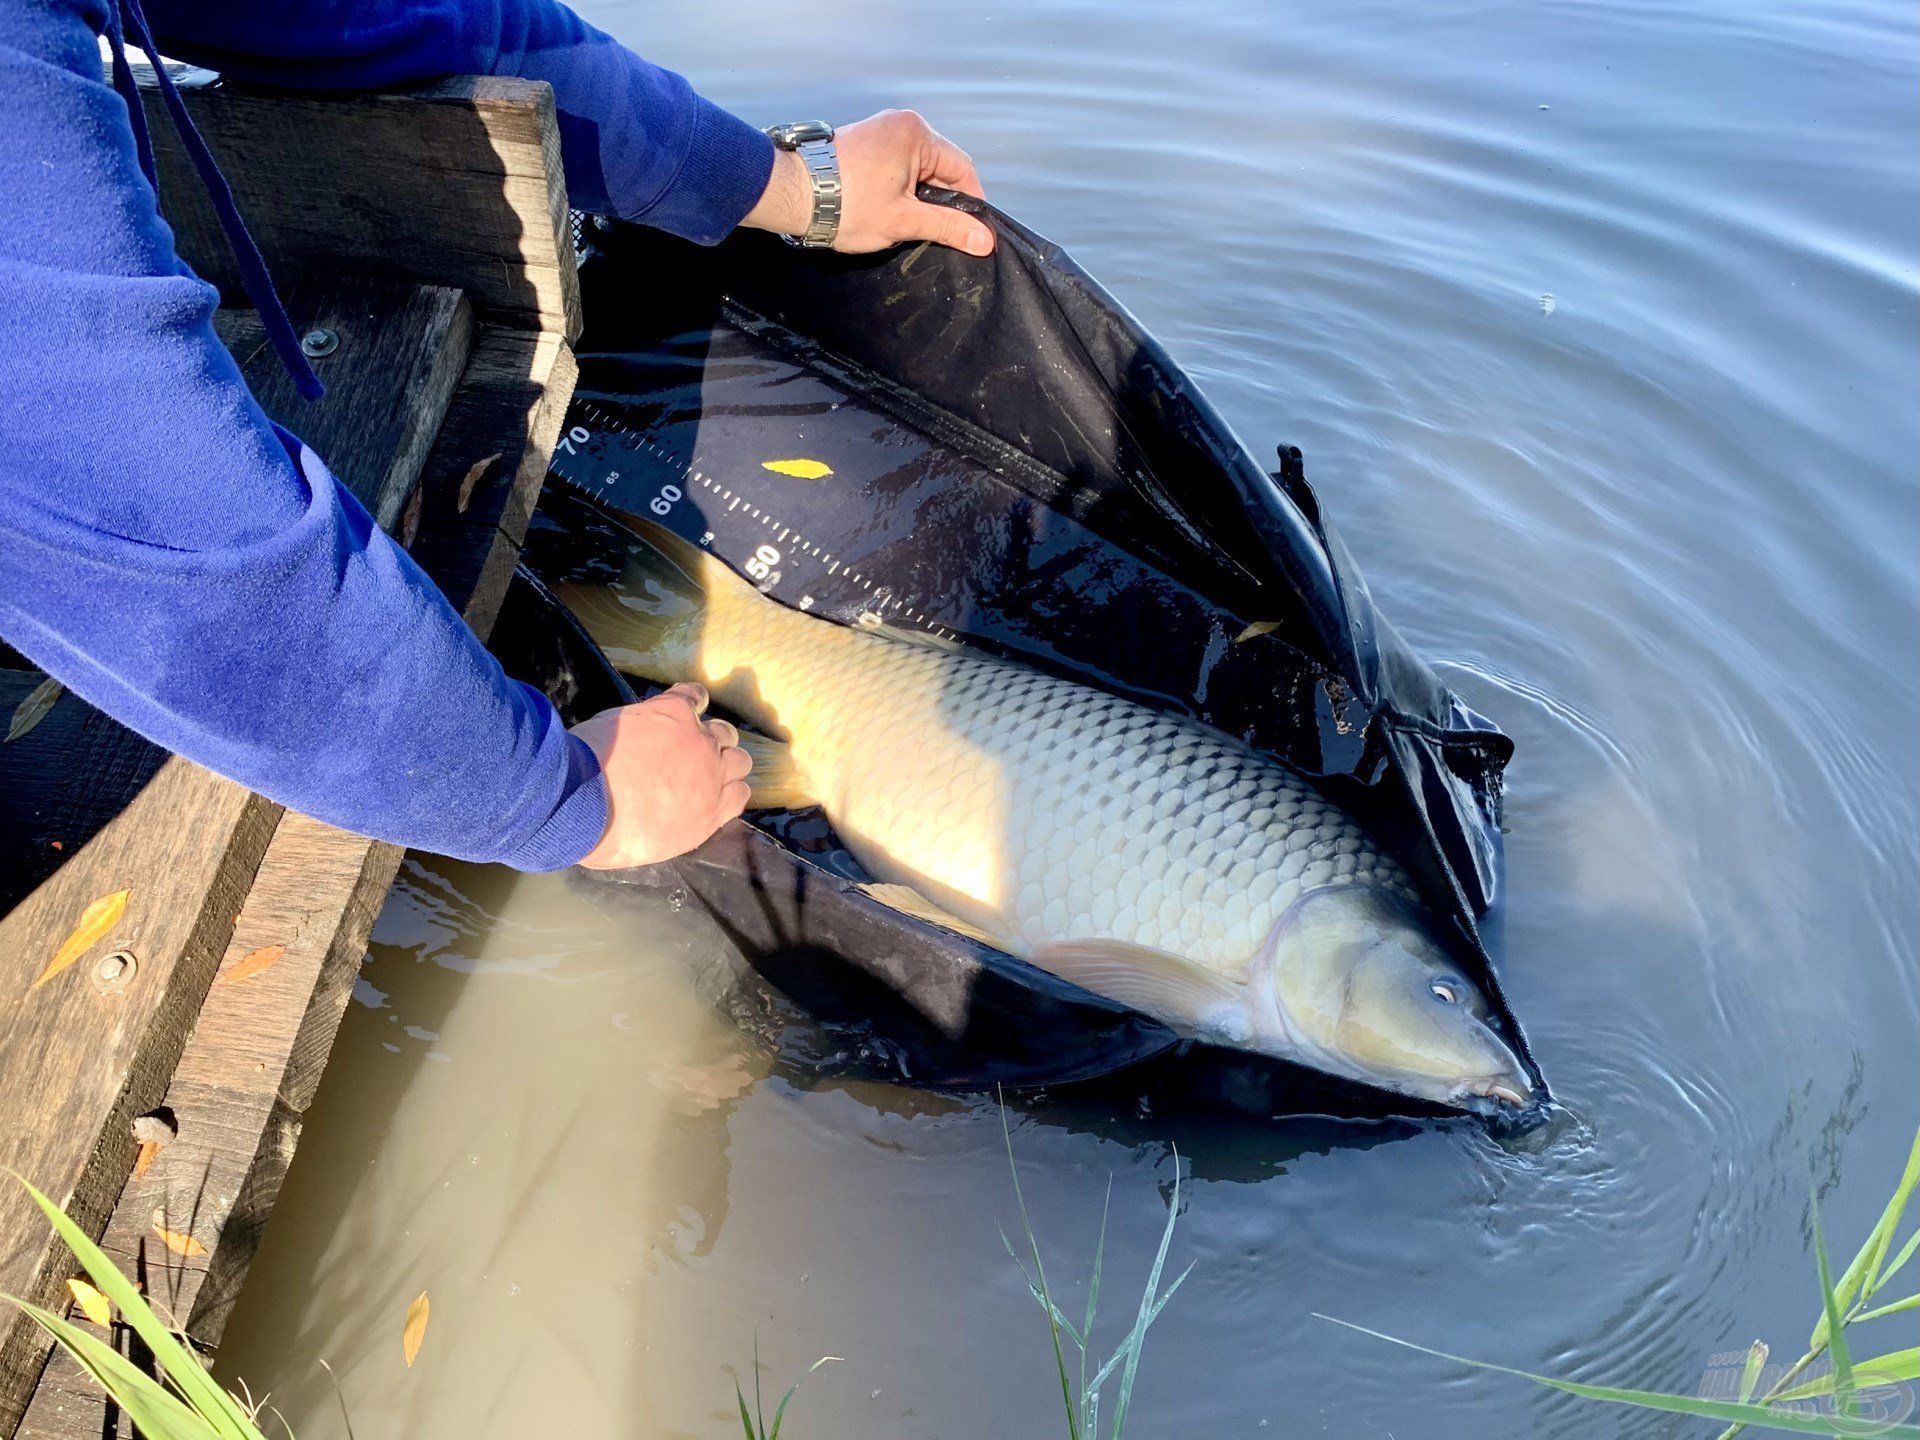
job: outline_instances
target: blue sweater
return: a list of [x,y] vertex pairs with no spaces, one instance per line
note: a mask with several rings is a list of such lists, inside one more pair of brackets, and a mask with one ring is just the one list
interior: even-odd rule
[[[602,835],[608,807],[596,760],[536,691],[508,679],[431,583],[298,440],[266,419],[210,325],[217,295],[181,262],[140,167],[125,102],[103,78],[98,43],[112,0],[0,0],[0,636],[83,697],[149,738],[293,808],[366,834],[451,855],[542,870],[575,863]],[[766,137],[695,95],[681,77],[647,64],[551,0],[147,0],[161,50],[241,77],[314,90],[390,85],[461,73],[513,74],[553,84],[573,203],[712,243],[730,231],[759,197],[773,164]]]

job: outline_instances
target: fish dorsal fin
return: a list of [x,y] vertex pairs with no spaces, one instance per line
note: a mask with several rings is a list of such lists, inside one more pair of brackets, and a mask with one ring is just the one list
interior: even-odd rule
[[1210,1032],[1231,1032],[1239,1029],[1247,1001],[1247,986],[1218,975],[1178,955],[1114,939],[1078,939],[1039,946],[1032,955],[1033,963],[1064,979],[1160,1019]]
[[797,763],[789,746],[757,732],[741,729],[738,744],[752,759],[754,767],[747,778],[750,790],[748,806],[753,809],[787,808],[800,809],[819,804],[820,800]]
[[870,881],[857,887],[863,892],[881,903],[910,916],[947,929],[998,950],[1007,950],[1004,941],[973,924],[945,910],[914,889],[905,885]]

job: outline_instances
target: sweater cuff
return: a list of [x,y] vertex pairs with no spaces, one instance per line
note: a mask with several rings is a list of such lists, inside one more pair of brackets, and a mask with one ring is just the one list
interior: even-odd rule
[[607,789],[597,757],[585,742],[570,734],[566,735],[568,772],[564,797],[537,831],[513,852],[499,857],[503,863],[523,871],[552,871],[578,864],[602,839],[610,818]]
[[625,217],[677,234],[704,245],[716,244],[732,232],[763,195],[772,173],[775,158],[773,142],[761,131],[696,94],[690,97],[693,110],[688,148],[675,178],[643,214]]

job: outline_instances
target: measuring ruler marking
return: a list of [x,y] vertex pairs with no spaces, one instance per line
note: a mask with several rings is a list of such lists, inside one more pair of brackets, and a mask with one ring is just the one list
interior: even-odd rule
[[[727,513],[742,511],[775,533],[780,545],[804,552],[822,564],[828,577],[844,574],[870,594],[873,608],[860,617],[863,624],[880,624],[880,611],[903,617],[944,639],[954,639],[954,633],[821,547],[750,500],[703,472],[693,460],[680,460],[656,442],[650,434],[632,429],[617,412],[593,400],[577,401],[574,414],[595,423],[603,440],[615,438],[645,453],[678,479],[695,484],[725,501]],[[596,438],[594,431],[575,423],[556,447],[555,468],[577,484],[585,480],[604,490],[621,478],[621,471],[600,464],[582,450]],[[781,557],[768,545],[741,566],[765,594],[776,590],[784,576],[777,568]],[[646,504],[656,517],[665,521],[685,492],[667,494],[670,484]],[[566,457],[574,457],[599,474],[578,475]],[[797,608],[810,611],[817,601],[811,593],[801,594]],[[710,529],[695,542],[711,551],[714,535]],[[795,577],[796,586],[804,589],[804,577]]]

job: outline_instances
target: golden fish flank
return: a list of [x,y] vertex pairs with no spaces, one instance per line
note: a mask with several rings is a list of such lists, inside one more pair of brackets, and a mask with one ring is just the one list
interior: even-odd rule
[[[1405,872],[1346,815],[1283,766],[1220,732],[1083,686],[958,648],[840,626],[771,602],[713,558],[649,525],[619,588],[563,588],[564,596],[617,666],[661,682],[695,678],[741,718],[786,744],[786,756],[757,747],[756,804],[820,803],[854,856],[881,881],[910,887],[1014,954],[1178,1026],[1436,1100],[1471,1092],[1521,1100],[1531,1088],[1521,1067],[1486,1025],[1486,1002],[1412,919],[1415,892]],[[1336,990],[1364,970],[1394,1002],[1363,1016],[1287,993],[1305,973]],[[1348,959],[1298,961],[1299,935]]]

